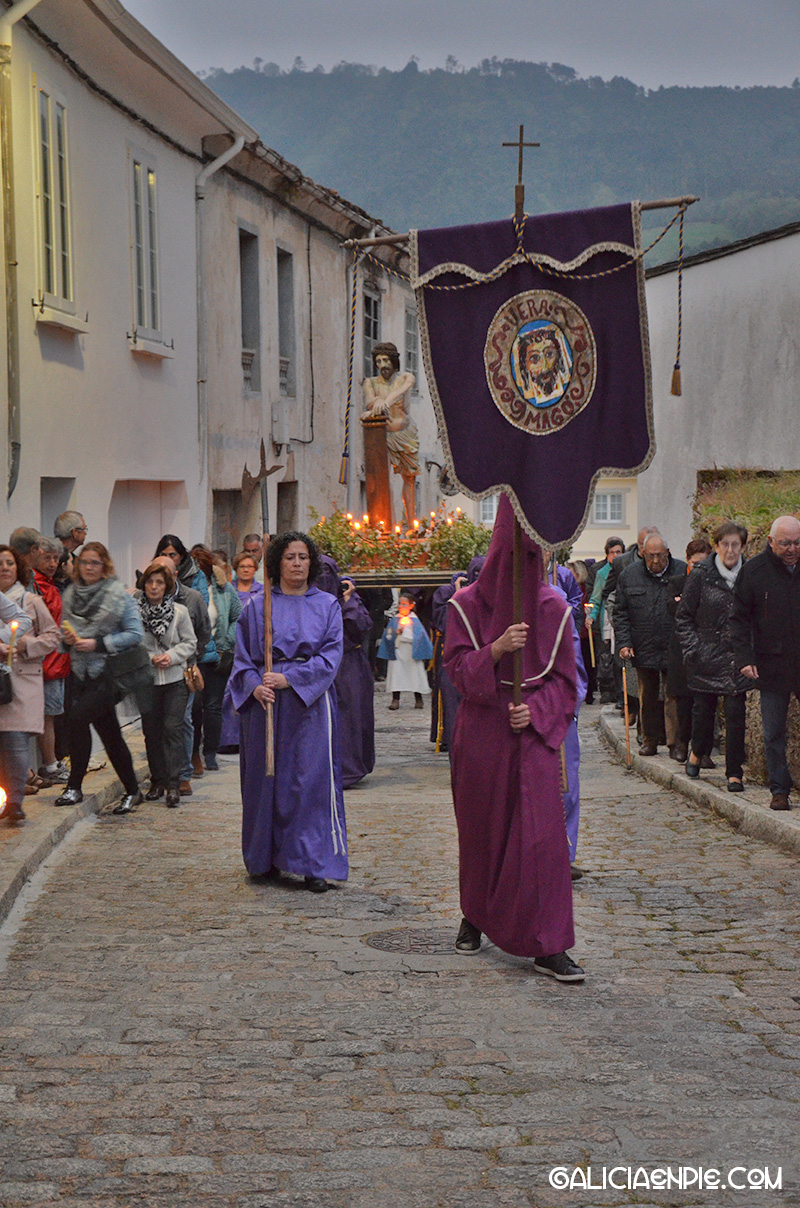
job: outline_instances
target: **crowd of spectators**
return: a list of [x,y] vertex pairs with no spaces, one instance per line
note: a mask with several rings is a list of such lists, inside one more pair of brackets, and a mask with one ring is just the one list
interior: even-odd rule
[[[758,689],[772,810],[788,810],[793,785],[786,758],[787,712],[792,693],[800,699],[800,576],[795,572],[800,558],[800,521],[791,515],[775,519],[764,550],[746,560],[747,528],[731,520],[719,524],[710,541],[698,536],[687,544],[684,560],[674,557],[656,525],[642,526],[635,545],[625,551],[622,538],[611,536],[605,544],[605,559],[588,567],[573,564],[585,598],[585,635],[590,637],[601,703],[615,703],[637,727],[642,756],[654,756],[663,744],[693,779],[705,768],[713,767],[713,747],[723,744],[728,791],[742,792],[746,749],[746,693]],[[629,698],[623,700],[623,665]]]
[[[192,792],[191,780],[218,767],[223,697],[233,659],[236,624],[259,567],[261,548],[233,559],[243,570],[242,591],[234,585],[226,552],[198,544],[189,549],[176,534],[164,534],[131,593],[118,580],[111,556],[103,543],[87,540],[88,526],[80,513],[70,510],[56,519],[53,538],[26,526],[15,530],[0,553],[0,701],[0,779],[6,798],[0,798],[0,817],[17,826],[24,822],[23,797],[44,788],[60,787],[55,806],[75,805],[83,801],[83,781],[91,765],[94,729],[124,789],[113,813],[128,814],[145,798],[174,808]],[[140,786],[116,708],[124,697],[132,697],[141,716],[149,770],[149,786]]]

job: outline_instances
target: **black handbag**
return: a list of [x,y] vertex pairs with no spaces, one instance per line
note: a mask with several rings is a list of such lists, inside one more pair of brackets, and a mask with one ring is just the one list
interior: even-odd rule
[[116,704],[128,696],[133,696],[140,711],[145,712],[149,710],[154,687],[154,672],[150,657],[144,645],[138,645],[118,653],[107,655],[107,668],[113,698]]
[[7,664],[3,663],[0,666],[0,705],[6,705],[11,703],[13,696],[11,671]]

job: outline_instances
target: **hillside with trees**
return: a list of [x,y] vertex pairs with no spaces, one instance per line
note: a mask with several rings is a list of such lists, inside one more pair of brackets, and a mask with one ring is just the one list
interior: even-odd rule
[[[491,59],[467,70],[450,58],[444,68],[420,71],[414,59],[400,71],[346,63],[329,70],[307,70],[299,59],[289,71],[256,58],[252,67],[203,73],[204,80],[259,131],[264,142],[301,168],[305,174],[336,190],[397,230],[494,220],[512,212],[517,153],[500,145],[517,137],[519,123],[541,149],[525,152],[526,201],[529,212],[544,212],[693,192],[703,200],[690,211],[686,250],[695,252],[800,219],[800,80],[785,88],[672,87],[649,91],[624,78],[581,78],[567,65]],[[658,246],[658,261],[675,255],[676,245],[673,238]]]

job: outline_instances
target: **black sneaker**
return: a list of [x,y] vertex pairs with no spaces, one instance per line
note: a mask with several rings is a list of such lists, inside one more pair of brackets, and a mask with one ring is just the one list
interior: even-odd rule
[[550,956],[534,958],[534,970],[563,982],[579,982],[585,980],[585,971],[570,958],[566,953],[562,952]]
[[459,953],[466,954],[473,954],[478,952],[481,947],[481,931],[469,922],[466,918],[463,918],[455,941],[455,948]]
[[325,879],[316,877],[305,876],[305,888],[314,893],[322,893],[327,892],[330,887]]

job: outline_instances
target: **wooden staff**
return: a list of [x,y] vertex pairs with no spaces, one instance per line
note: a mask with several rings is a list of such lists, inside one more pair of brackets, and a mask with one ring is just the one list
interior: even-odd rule
[[[522,584],[522,568],[523,552],[522,529],[519,521],[515,514],[514,521],[513,552],[513,624],[520,624],[523,619]],[[521,647],[513,652],[513,702],[515,706],[522,704],[522,659],[523,651]]]
[[[596,666],[595,650],[593,638],[593,630],[590,624],[588,629],[591,663],[593,670]],[[588,603],[583,606],[587,615],[592,609],[592,605]]]
[[623,692],[624,702],[624,713],[626,744],[626,766],[628,770],[631,770],[632,765],[630,739],[630,720],[628,706],[626,659],[622,659]]
[[[272,600],[271,584],[266,567],[266,561],[269,536],[266,532],[263,537],[264,597],[264,667],[265,673],[272,672],[273,666]],[[274,778],[274,707],[272,702],[267,702],[265,714],[266,718],[266,774],[268,778]]]

